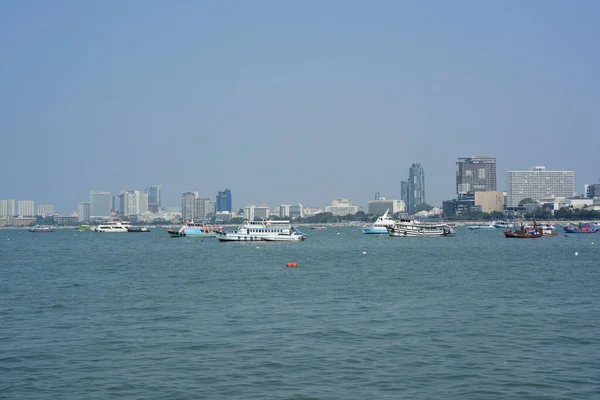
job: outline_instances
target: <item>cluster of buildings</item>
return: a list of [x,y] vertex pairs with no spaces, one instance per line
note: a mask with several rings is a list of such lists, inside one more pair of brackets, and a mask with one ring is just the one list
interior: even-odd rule
[[462,215],[477,211],[489,213],[496,212],[516,213],[529,212],[536,208],[544,208],[552,211],[567,207],[581,208],[586,207],[596,210],[600,210],[600,184],[585,185],[585,195],[577,196],[575,192],[575,182],[574,171],[549,171],[543,166],[537,166],[529,171],[509,171],[507,178],[507,191],[498,191],[496,180],[496,159],[492,157],[471,157],[467,158],[459,158],[456,164],[456,198],[442,202],[444,215]]
[[[506,192],[497,190],[496,157],[460,157],[456,163],[456,198],[443,202],[443,207],[428,211],[416,210],[425,202],[425,172],[419,161],[412,164],[408,172],[409,178],[401,181],[400,190],[401,199],[387,199],[376,192],[374,200],[368,201],[368,214],[380,215],[388,211],[393,215],[404,213],[428,216],[443,214],[447,216],[468,214],[474,212],[502,212],[506,213],[527,212],[540,207],[550,210],[556,210],[566,207],[600,210],[600,183],[585,185],[584,195],[575,195],[574,171],[550,171],[540,165],[529,171],[508,171]],[[34,200],[0,200],[0,226],[26,226],[35,222],[37,217],[52,217],[58,225],[71,225],[101,219],[120,217],[142,222],[151,222],[157,219],[168,221],[186,220],[205,221],[213,218],[222,223],[236,217],[252,220],[275,217],[292,219],[308,217],[325,212],[341,217],[355,214],[363,208],[354,204],[350,198],[335,198],[324,208],[305,207],[301,203],[280,205],[276,207],[249,205],[237,212],[232,209],[232,195],[230,190],[219,191],[214,199],[200,196],[196,190],[181,193],[181,212],[167,212],[162,205],[162,185],[156,185],[143,190],[123,190],[117,196],[105,191],[90,190],[89,201],[78,202],[76,212],[69,216],[61,216],[55,213],[53,205],[35,205]]]
[[12,225],[15,226],[27,226],[36,221],[36,217],[39,216],[45,217],[54,215],[54,209],[53,205],[38,205],[36,210],[35,203],[33,200],[20,200],[9,199],[5,200],[0,200],[0,226]]

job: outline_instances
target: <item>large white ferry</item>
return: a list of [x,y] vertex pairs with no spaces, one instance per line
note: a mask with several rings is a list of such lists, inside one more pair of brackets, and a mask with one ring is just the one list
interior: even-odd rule
[[371,226],[367,226],[362,228],[362,232],[365,234],[388,234],[387,228],[393,225],[395,221],[394,219],[388,216],[389,208],[385,213],[376,220]]
[[218,240],[223,242],[230,241],[284,241],[291,242],[302,241],[306,239],[306,235],[302,234],[296,227],[292,227],[289,221],[248,221],[238,227],[237,231],[231,232],[219,231],[215,232]]
[[456,233],[449,225],[443,222],[425,222],[409,218],[401,218],[390,227],[388,227],[388,232],[390,236],[397,237],[412,237],[435,236],[452,236]]
[[108,221],[98,225],[98,226],[94,227],[93,232],[128,232],[128,230],[131,226],[130,222],[118,221]]

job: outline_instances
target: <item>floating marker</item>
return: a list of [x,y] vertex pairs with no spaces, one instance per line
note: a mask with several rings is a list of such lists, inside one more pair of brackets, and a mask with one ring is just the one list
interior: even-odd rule
[[288,262],[286,265],[286,267],[297,267],[297,263],[295,262]]
[[580,254],[577,252],[575,252],[575,256],[578,256]]
[[364,255],[368,253],[365,251],[362,252],[363,256]]

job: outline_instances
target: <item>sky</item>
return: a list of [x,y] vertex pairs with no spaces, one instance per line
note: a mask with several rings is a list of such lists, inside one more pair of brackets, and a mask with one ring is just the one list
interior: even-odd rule
[[377,192],[388,198],[400,199],[400,184],[415,161],[425,168],[426,203],[434,205],[455,197],[455,174],[457,157],[496,156],[498,190],[506,190],[506,172],[544,165],[549,170],[575,170],[576,190],[582,193],[584,183],[599,183],[600,116],[600,2],[592,0],[467,1],[335,0],[321,1],[146,1],[8,0],[0,3],[0,133],[2,140],[0,199],[33,199],[38,204],[54,204],[57,211],[68,214],[75,210],[77,202],[89,200],[89,190],[141,190],[161,183],[165,205],[177,207],[183,191],[198,191],[201,196],[214,198],[218,190],[231,189],[234,209],[250,204],[273,206],[298,202],[311,207],[323,207],[338,197],[350,198],[364,208]]

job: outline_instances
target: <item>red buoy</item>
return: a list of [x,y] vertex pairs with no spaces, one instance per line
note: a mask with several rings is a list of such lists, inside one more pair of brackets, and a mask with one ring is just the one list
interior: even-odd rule
[[297,263],[295,262],[288,262],[286,265],[286,267],[297,267]]

